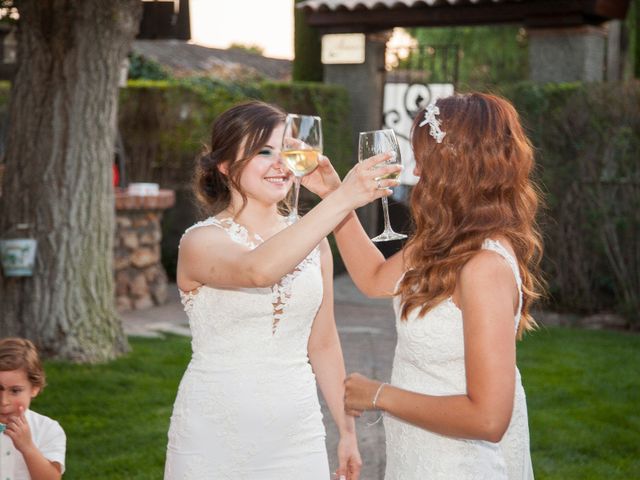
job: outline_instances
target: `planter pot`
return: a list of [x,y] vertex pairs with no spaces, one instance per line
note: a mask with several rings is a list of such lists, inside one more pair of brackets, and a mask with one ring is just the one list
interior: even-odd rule
[[8,239],[0,240],[0,259],[5,277],[28,276],[32,276],[34,267],[37,245],[37,240],[28,238],[17,238],[13,239]]
[[127,194],[134,196],[155,196],[159,194],[159,184],[155,183],[130,183],[127,189]]

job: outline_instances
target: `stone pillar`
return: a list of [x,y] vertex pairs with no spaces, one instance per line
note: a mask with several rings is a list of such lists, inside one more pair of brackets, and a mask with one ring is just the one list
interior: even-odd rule
[[123,192],[116,192],[116,227],[114,247],[114,271],[117,307],[119,311],[147,308],[165,303],[167,298],[168,277],[161,263],[161,219],[164,210],[174,205],[176,196],[172,190],[160,190],[157,195],[138,196]]
[[618,20],[614,20],[607,23],[607,81],[612,82],[619,82],[622,78],[622,21]]
[[606,33],[603,28],[591,26],[579,26],[581,27],[537,29],[532,28],[528,29],[529,43],[529,49],[530,79],[535,82],[543,83],[550,82],[571,82],[575,81],[596,82],[603,81],[604,75],[606,40]]
[[381,32],[366,35],[365,48],[365,64],[335,64],[324,65],[324,82],[343,86],[349,92],[351,111],[350,121],[354,134],[354,145],[357,145],[357,132],[378,129],[382,127],[383,96],[385,77],[385,55],[386,43],[390,37],[390,32]]
[[[361,64],[330,64],[324,65],[324,82],[343,86],[348,91],[351,111],[350,122],[352,130],[354,161],[357,161],[358,132],[380,129],[382,125],[383,100],[384,86],[386,76],[385,61],[386,43],[391,35],[391,31],[384,32],[370,33],[366,35],[365,46],[365,62]],[[366,207],[358,211],[361,220],[367,231],[372,235],[376,228],[379,202],[370,207]]]

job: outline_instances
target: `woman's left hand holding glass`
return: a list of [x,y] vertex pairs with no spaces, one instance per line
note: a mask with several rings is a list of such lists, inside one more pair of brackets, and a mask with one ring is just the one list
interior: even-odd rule
[[358,448],[355,431],[339,435],[341,436],[338,444],[338,457],[339,465],[336,474],[336,479],[341,480],[358,480],[359,478],[362,465],[362,462]]

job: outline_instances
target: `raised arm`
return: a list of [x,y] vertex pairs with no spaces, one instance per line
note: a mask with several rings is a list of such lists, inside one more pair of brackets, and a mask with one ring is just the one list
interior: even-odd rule
[[[404,271],[403,250],[388,259],[385,258],[365,232],[355,212],[351,211],[334,229],[334,233],[340,253],[349,274],[360,291],[370,297],[385,297],[393,295],[397,282]],[[323,198],[340,187],[340,179],[327,158],[323,157],[320,161],[319,168],[311,175],[305,178],[303,184],[310,190]],[[387,153],[373,156],[370,160],[385,161],[390,157]],[[394,186],[398,183],[389,179],[387,185]],[[379,170],[374,176],[381,176]]]
[[334,230],[334,235],[342,258],[350,276],[360,291],[369,297],[389,297],[393,295],[397,283],[405,269],[404,264],[404,249],[387,259],[386,259],[370,239],[364,230],[355,212],[350,212],[345,219]]
[[397,171],[397,166],[388,166],[378,169],[375,175],[371,168],[385,159],[372,159],[366,164],[355,166],[341,186],[331,193],[319,204],[293,225],[281,231],[254,249],[243,248],[224,238],[221,231],[214,235],[210,230],[215,227],[195,229],[186,235],[181,243],[178,274],[178,282],[181,288],[190,290],[200,285],[206,285],[234,287],[266,287],[275,284],[286,274],[295,268],[322,239],[333,230],[340,221],[353,209],[389,194],[389,191],[376,189],[376,176]]

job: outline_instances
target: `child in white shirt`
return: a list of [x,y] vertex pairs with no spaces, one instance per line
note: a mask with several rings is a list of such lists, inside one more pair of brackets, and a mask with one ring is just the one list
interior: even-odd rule
[[36,348],[29,340],[18,338],[4,338],[0,342],[0,480],[59,480],[64,472],[65,464],[66,436],[59,423],[45,416],[29,410],[30,401],[43,390],[46,384],[44,372]]

